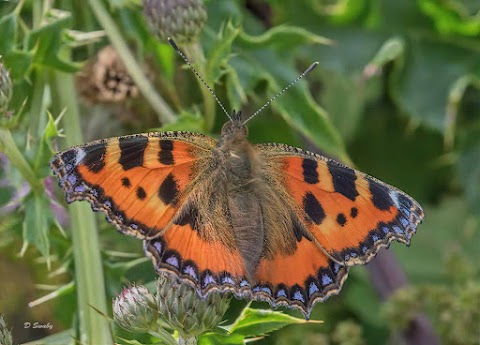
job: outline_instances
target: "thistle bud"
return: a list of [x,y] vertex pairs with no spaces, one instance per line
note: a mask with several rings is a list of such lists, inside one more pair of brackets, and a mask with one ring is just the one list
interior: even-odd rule
[[158,329],[155,325],[158,318],[158,311],[154,296],[143,286],[131,286],[133,287],[126,288],[116,297],[113,303],[113,313],[115,322],[123,328],[131,332],[135,332],[144,333],[150,330],[154,330]]
[[189,339],[194,338],[208,330],[215,328],[220,322],[229,305],[229,299],[217,292],[210,293],[207,298],[203,299],[198,295],[194,288],[185,283],[180,283],[176,277],[167,273],[161,274],[157,282],[157,299],[159,314],[166,320],[169,325],[177,331],[187,344]]
[[7,114],[8,106],[12,96],[12,91],[13,87],[9,72],[0,60],[0,116]]
[[0,314],[0,344],[3,345],[12,345],[13,343],[12,335],[10,329],[9,331],[5,322],[2,314]]
[[150,26],[153,33],[163,40],[171,37],[179,43],[184,44],[196,40],[205,25],[207,17],[207,12],[202,0],[143,0],[145,17]]

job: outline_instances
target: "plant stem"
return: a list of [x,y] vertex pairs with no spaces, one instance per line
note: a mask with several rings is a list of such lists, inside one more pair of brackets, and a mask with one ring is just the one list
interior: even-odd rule
[[[75,267],[75,280],[77,292],[78,314],[80,333],[80,343],[89,345],[102,344],[114,344],[108,320],[94,309],[96,309],[107,315],[106,297],[102,264],[97,230],[94,215],[87,203],[74,203],[69,208],[70,215]],[[63,124],[65,130],[67,147],[83,142],[79,118],[79,113],[73,78],[71,75],[61,72],[55,72],[54,76],[57,111],[62,107],[66,107],[66,111]]]
[[45,72],[40,68],[35,69],[35,79],[32,98],[32,101],[30,109],[30,113],[32,114],[30,123],[29,124],[29,132],[37,139],[42,137],[42,132],[45,127],[45,122],[46,116],[44,100],[46,80]]
[[[192,64],[196,62],[196,68],[199,74],[204,78],[206,83],[213,89],[213,85],[209,77],[206,72],[205,65],[205,57],[202,48],[198,42],[189,44],[184,48],[186,56]],[[202,83],[197,77],[196,79],[199,84],[203,99],[204,105],[204,116],[205,120],[204,125],[204,130],[207,132],[211,132],[215,123],[216,109],[216,105],[215,100],[213,96],[210,92]]]
[[[38,67],[34,69],[34,84],[30,113],[32,114],[30,123],[29,124],[29,132],[37,139],[42,137],[42,131],[44,128],[43,124],[44,124],[43,118],[46,118],[44,99],[46,82],[46,74],[45,69],[39,68]],[[34,1],[32,4],[32,10],[33,18],[32,29],[40,29],[44,17],[45,7],[45,1]]]
[[150,82],[143,73],[142,69],[135,59],[132,53],[128,47],[115,23],[100,0],[88,0],[89,4],[97,19],[103,27],[109,37],[112,44],[115,48],[124,63],[125,67],[128,71],[140,90],[157,114],[160,122],[165,123],[173,122],[175,119],[175,115],[169,106],[155,90]]
[[43,187],[41,180],[38,179],[31,167],[29,163],[27,162],[14,141],[11,133],[8,129],[0,128],[0,151],[5,153],[5,154],[9,159],[11,163],[22,175],[28,182],[33,190],[37,192],[41,191]]

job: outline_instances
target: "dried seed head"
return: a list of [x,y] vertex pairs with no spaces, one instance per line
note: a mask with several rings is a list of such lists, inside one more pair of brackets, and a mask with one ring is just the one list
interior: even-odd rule
[[202,0],[143,0],[144,8],[144,15],[152,30],[160,39],[165,40],[170,36],[178,43],[185,44],[196,40],[205,25],[207,18],[207,12]]
[[229,305],[229,299],[220,293],[214,292],[210,293],[207,298],[203,299],[197,293],[189,284],[179,282],[177,277],[171,274],[164,273],[159,276],[157,283],[157,300],[159,313],[168,323],[171,327],[178,331],[181,336],[185,339],[194,338],[208,330],[215,328],[220,322]]
[[81,95],[85,98],[93,103],[115,103],[122,102],[128,99],[138,96],[138,89],[136,85],[125,67],[120,57],[112,46],[106,46],[98,52],[96,58],[85,65],[77,76],[77,86]]
[[123,328],[132,332],[147,332],[150,330],[156,330],[157,328],[155,324],[158,318],[158,311],[154,296],[143,286],[131,286],[133,287],[126,288],[116,297],[113,303],[113,313],[115,322]]

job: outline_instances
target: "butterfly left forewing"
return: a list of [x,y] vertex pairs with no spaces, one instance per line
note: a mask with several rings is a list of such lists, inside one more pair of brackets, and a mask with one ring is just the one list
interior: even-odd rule
[[94,210],[103,212],[107,217],[121,232],[141,238],[158,235],[163,228],[168,225],[182,204],[194,181],[201,173],[203,161],[208,160],[211,148],[216,144],[214,140],[199,134],[180,132],[140,134],[95,141],[87,144],[70,148],[56,154],[51,163],[52,170],[59,179],[60,185],[65,192],[67,201],[84,200],[88,201]]
[[288,200],[308,231],[312,234],[319,245],[330,258],[343,265],[347,266],[366,263],[374,257],[380,248],[387,247],[394,240],[408,244],[418,224],[424,217],[423,211],[416,201],[401,191],[365,174],[347,167],[335,161],[300,149],[280,144],[264,144],[255,146],[264,159],[266,169],[275,172],[280,186],[286,193]]
[[214,140],[199,134],[183,132],[165,132],[133,135],[97,141],[65,150],[56,154],[51,163],[52,170],[59,180],[68,202],[79,200],[87,200],[94,210],[103,212],[107,217],[121,232],[144,239],[144,250],[152,260],[158,273],[165,272],[172,273],[191,285],[203,296],[213,291],[234,291],[237,296],[251,297],[251,286],[248,280],[244,261],[233,237],[233,232],[225,213],[225,206],[228,198],[219,171],[212,162],[212,150],[216,144]]

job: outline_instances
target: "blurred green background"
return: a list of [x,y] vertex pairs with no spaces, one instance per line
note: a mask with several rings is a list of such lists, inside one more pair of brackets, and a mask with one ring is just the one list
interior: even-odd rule
[[[301,147],[336,158],[401,189],[421,202],[427,216],[408,248],[400,244],[391,245],[394,256],[380,256],[366,267],[353,267],[340,295],[316,306],[311,318],[324,320],[323,324],[289,326],[260,341],[265,344],[412,344],[412,322],[419,314],[427,320],[426,325],[443,344],[480,344],[480,2],[468,0],[418,1],[374,0],[285,0],[255,1],[205,0],[208,20],[195,39],[177,43],[216,92],[228,110],[241,109],[248,116],[316,60],[320,66],[248,124],[251,142],[280,142]],[[0,56],[13,81],[13,94],[6,107],[0,104],[0,306],[17,344],[78,327],[74,255],[77,244],[72,237],[64,201],[49,174],[48,163],[55,150],[80,140],[80,128],[84,141],[154,130],[190,130],[217,136],[226,117],[162,38],[155,37],[145,20],[140,0],[75,1],[0,2]],[[110,300],[129,281],[146,284],[155,278],[150,262],[144,259],[141,242],[118,234],[97,214],[104,283]],[[103,79],[95,79],[101,68],[115,71],[118,84],[126,83],[127,92],[114,99],[102,87]],[[118,67],[118,55],[95,55],[111,43],[123,59],[123,47],[132,52],[138,66]],[[127,77],[136,69],[155,90],[150,96]],[[23,322],[52,323],[53,329],[24,329]],[[235,301],[226,317],[231,321],[245,302]],[[116,33],[94,6],[102,2]],[[78,106],[79,128],[68,112]],[[159,98],[166,101],[167,113],[155,103]],[[65,111],[62,122],[54,121]],[[65,134],[66,142],[56,138]]]

